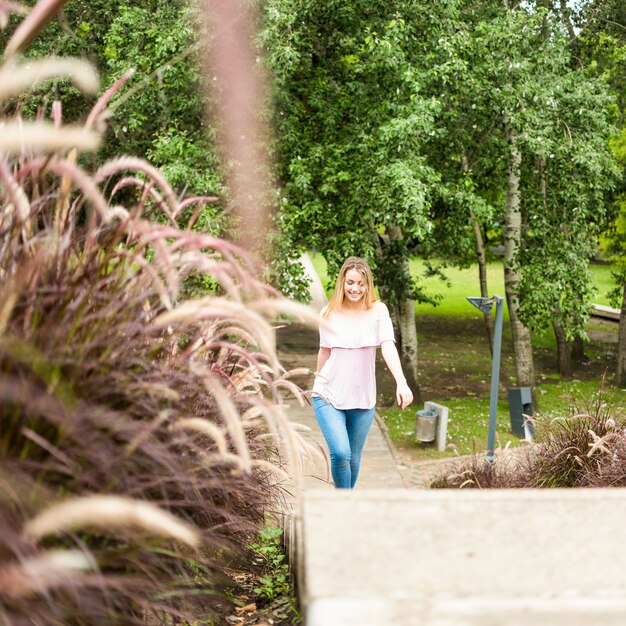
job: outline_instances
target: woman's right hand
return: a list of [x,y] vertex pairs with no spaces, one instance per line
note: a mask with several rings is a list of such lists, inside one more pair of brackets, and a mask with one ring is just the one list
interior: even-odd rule
[[413,400],[413,394],[410,388],[406,382],[397,384],[396,395],[396,399],[399,406],[403,409],[407,408],[411,404]]

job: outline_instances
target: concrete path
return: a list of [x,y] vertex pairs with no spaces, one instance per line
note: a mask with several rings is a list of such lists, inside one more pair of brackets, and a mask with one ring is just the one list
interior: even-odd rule
[[[361,469],[356,489],[391,489],[402,488],[403,484],[397,461],[387,438],[383,431],[384,425],[378,417],[373,424],[364,449],[361,465]],[[307,491],[323,488],[334,489],[330,476],[327,449],[323,436],[316,422],[312,407],[308,406],[302,408],[295,404],[290,405],[289,414],[290,420],[306,427],[310,430],[302,434],[324,452],[327,461],[323,462],[318,458],[305,462],[305,487]]]

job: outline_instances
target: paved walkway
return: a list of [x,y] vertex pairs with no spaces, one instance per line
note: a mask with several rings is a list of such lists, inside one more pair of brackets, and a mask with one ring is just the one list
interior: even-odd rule
[[[399,461],[395,458],[387,438],[383,431],[384,426],[378,417],[373,424],[364,449],[361,466],[361,470],[356,488],[360,490],[367,489],[382,489],[403,488],[403,482],[398,466]],[[302,425],[310,430],[303,435],[324,451],[326,459],[325,463],[318,458],[311,459],[305,463],[305,487],[308,491],[320,488],[327,488],[334,489],[329,473],[329,464],[326,445],[322,434],[316,422],[312,407],[308,406],[303,409],[294,403],[290,406],[289,416],[292,421]]]

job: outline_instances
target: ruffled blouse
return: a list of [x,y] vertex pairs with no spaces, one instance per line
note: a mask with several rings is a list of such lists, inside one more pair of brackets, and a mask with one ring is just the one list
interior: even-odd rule
[[376,349],[383,342],[389,340],[394,341],[393,326],[386,306],[380,302],[375,302],[371,310],[362,317],[343,313],[333,312],[326,318],[321,317],[320,332],[320,347],[331,349],[330,357],[315,377],[313,395],[321,396],[338,409],[360,408],[367,409],[374,407],[376,402],[376,390],[375,367]]

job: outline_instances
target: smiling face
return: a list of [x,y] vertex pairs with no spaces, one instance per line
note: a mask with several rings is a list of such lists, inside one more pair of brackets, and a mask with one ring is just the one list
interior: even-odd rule
[[366,278],[362,273],[355,269],[351,269],[346,272],[344,283],[344,299],[353,304],[359,303],[363,298],[367,291],[367,282]]

